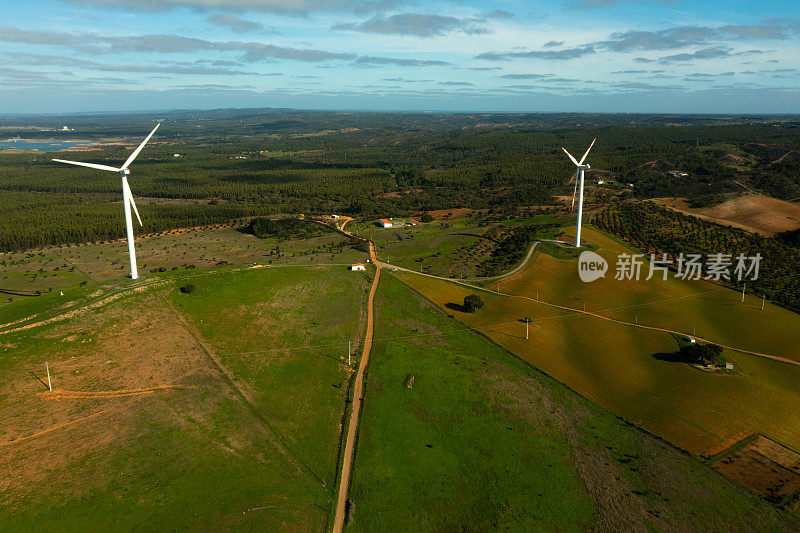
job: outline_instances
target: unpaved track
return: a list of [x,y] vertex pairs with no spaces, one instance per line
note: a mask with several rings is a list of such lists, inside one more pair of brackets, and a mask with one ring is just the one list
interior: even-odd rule
[[365,370],[369,361],[374,329],[374,299],[379,281],[381,268],[383,264],[377,261],[374,249],[374,244],[370,242],[370,255],[376,266],[376,271],[370,291],[368,299],[367,325],[363,350],[354,383],[352,407],[350,415],[342,464],[338,495],[333,528],[333,533],[340,533],[343,529],[355,447],[356,438],[361,408],[363,403],[363,382]]
[[[355,446],[364,394],[364,375],[369,359],[374,332],[374,299],[379,282],[381,269],[385,266],[420,274],[421,273],[385,263],[378,260],[373,242],[369,240],[370,256],[376,267],[376,271],[368,298],[367,325],[363,350],[356,376],[353,391],[353,399],[345,443],[334,522],[332,532],[341,533],[343,530],[355,450]],[[514,274],[524,268],[532,256],[539,241],[536,241],[530,248],[522,262],[513,270],[501,275],[490,278],[482,278],[490,280],[500,279]],[[346,235],[352,237],[350,233],[344,230],[347,220],[341,227],[336,229]],[[466,285],[463,280],[452,280],[448,278],[439,278],[450,281],[454,281]],[[558,241],[549,241],[558,244],[564,244]]]
[[64,427],[90,419],[94,418],[102,414],[110,411],[112,409],[108,408],[83,417],[66,422],[57,424],[30,435],[10,441],[0,443],[0,446],[5,446],[15,444],[43,435]]
[[[490,277],[468,278],[463,279],[462,281],[471,281],[475,282],[484,281],[493,281],[503,279],[512,276],[524,268],[531,258],[538,244],[545,242],[555,244],[562,247],[572,247],[569,243],[563,241],[553,240],[536,240],[530,247],[523,261],[513,269],[505,273]],[[450,280],[451,278],[441,278]]]
[[39,393],[39,396],[44,400],[79,399],[102,399],[153,394],[160,391],[171,390],[180,390],[188,387],[177,385],[162,385],[148,388],[126,389],[102,391],[76,391],[60,389],[56,389]]

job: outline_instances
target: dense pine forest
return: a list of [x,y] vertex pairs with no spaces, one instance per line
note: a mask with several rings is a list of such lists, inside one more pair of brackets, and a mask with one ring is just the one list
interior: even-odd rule
[[[751,189],[784,199],[800,197],[800,121],[795,117],[729,117],[621,115],[434,115],[226,110],[209,112],[177,112],[160,115],[24,117],[0,117],[3,138],[80,140],[103,143],[99,150],[51,153],[10,150],[0,151],[0,201],[2,208],[0,251],[123,237],[120,180],[112,174],[50,162],[56,157],[118,166],[158,119],[164,121],[157,136],[132,166],[129,180],[145,226],[136,232],[149,233],[172,228],[218,223],[255,215],[341,213],[361,217],[402,216],[430,210],[469,207],[508,217],[532,206],[559,205],[558,195],[570,196],[573,168],[560,149],[564,145],[573,153],[582,153],[594,137],[599,138],[592,153],[589,181],[604,179],[611,198],[685,196],[700,206],[715,202],[725,194]],[[65,124],[74,131],[56,131]]]

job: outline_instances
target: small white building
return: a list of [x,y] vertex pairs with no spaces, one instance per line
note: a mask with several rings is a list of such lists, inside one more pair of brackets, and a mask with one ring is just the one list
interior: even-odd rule
[[728,362],[726,362],[725,366],[726,370],[732,370],[734,369],[734,365],[732,363]]
[[332,214],[331,216],[330,214],[330,218],[334,220],[339,220],[340,216],[336,214]]
[[379,222],[380,226],[384,228],[391,228],[393,227],[393,223],[390,220],[386,219],[380,219]]
[[365,265],[363,264],[352,264],[350,268],[351,271],[365,271]]
[[178,158],[181,157],[181,154],[177,153],[174,153],[173,156],[174,158]]

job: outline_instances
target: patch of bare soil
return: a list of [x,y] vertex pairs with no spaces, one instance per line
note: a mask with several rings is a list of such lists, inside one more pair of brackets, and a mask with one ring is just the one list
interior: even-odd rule
[[[111,471],[103,470],[119,453],[136,448],[138,439],[152,427],[176,427],[209,440],[209,446],[262,461],[258,419],[236,426],[223,437],[208,429],[221,402],[239,400],[190,332],[186,330],[165,302],[158,295],[147,295],[137,302],[108,307],[100,314],[74,318],[40,336],[41,341],[50,345],[33,353],[10,353],[0,375],[0,487],[6,487],[0,496],[4,505],[30,505],[32,500],[50,493],[68,494],[72,497],[100,488],[110,479]],[[52,385],[62,390],[48,391],[44,360],[49,361]],[[84,479],[85,468],[104,473],[98,478]],[[241,416],[253,418],[243,407]]]
[[401,190],[388,192],[377,195],[376,198],[381,198],[385,199],[398,198],[404,195],[408,195],[409,194],[422,192],[422,189],[409,189],[407,190]]
[[60,389],[56,389],[39,393],[39,396],[44,400],[84,399],[99,399],[116,398],[130,396],[138,396],[146,394],[153,394],[160,391],[185,389],[187,387],[172,385],[163,385],[159,386],[146,388],[113,390],[105,391],[77,391]]
[[732,452],[714,463],[714,468],[738,483],[750,489],[766,499],[773,502],[791,505],[797,502],[800,490],[800,454],[765,437],[759,435],[753,442]]
[[757,194],[747,194],[726,201],[718,205],[705,208],[691,208],[685,198],[668,198],[654,199],[655,202],[670,208],[717,223],[737,227],[755,233],[771,236],[781,232],[788,231],[800,228],[800,204],[785,201]]
[[467,208],[455,208],[453,209],[435,210],[427,212],[435,219],[438,220],[451,220],[460,219],[465,217],[469,214],[475,210]]

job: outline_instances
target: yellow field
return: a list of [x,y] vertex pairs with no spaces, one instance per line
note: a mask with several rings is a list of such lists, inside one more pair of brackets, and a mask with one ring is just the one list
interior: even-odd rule
[[[676,351],[677,344],[670,334],[644,330],[545,305],[526,299],[484,293],[485,309],[473,315],[450,311],[458,318],[557,379],[620,416],[692,452],[710,455],[757,431],[794,449],[800,449],[800,367],[727,350],[725,355],[736,367],[736,375],[711,374],[658,356]],[[618,319],[691,333],[694,326],[698,335],[723,344],[800,360],[800,315],[769,304],[761,312],[759,299],[749,296],[742,305],[740,293],[706,282],[656,279],[638,282],[613,280],[616,254],[628,250],[599,233],[587,228],[583,238],[600,246],[597,252],[609,259],[610,269],[606,278],[587,284],[578,280],[576,260],[559,260],[540,253],[518,274],[501,282],[502,292],[535,298],[538,290],[540,299],[561,305],[587,310]],[[473,289],[409,273],[395,273],[399,278],[444,308],[447,303],[460,303]],[[525,340],[524,316],[532,318],[530,341]]]
[[665,198],[654,200],[658,203],[685,213],[724,225],[732,226],[769,236],[779,233],[796,229],[800,226],[800,204],[777,199],[758,194],[747,194],[726,201],[720,204],[704,208],[692,208],[684,198]]

